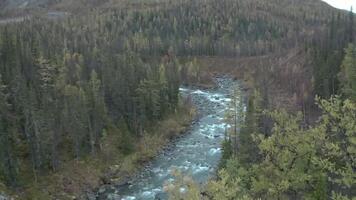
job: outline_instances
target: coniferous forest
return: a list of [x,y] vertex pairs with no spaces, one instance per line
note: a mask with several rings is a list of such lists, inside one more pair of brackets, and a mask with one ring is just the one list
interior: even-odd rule
[[[319,0],[217,0],[101,1],[97,0],[77,1],[62,0],[53,2],[41,1],[25,9],[16,7],[7,1],[0,5],[0,195],[8,195],[10,199],[85,199],[86,188],[94,190],[101,185],[109,183],[107,172],[113,171],[121,178],[152,158],[173,137],[186,129],[197,114],[191,99],[181,97],[179,89],[182,85],[193,87],[214,87],[213,79],[217,76],[226,75],[237,79],[243,87],[243,104],[232,103],[226,120],[232,128],[226,131],[226,137],[221,145],[222,155],[216,177],[202,186],[184,178],[179,184],[189,189],[185,193],[177,192],[180,188],[172,187],[168,192],[171,199],[214,199],[218,200],[247,199],[326,199],[343,200],[356,198],[356,19],[355,13],[335,9]],[[57,17],[49,17],[50,10],[59,10]],[[94,177],[80,181],[74,176]],[[95,172],[75,172],[95,169]],[[66,190],[69,185],[77,189]]]

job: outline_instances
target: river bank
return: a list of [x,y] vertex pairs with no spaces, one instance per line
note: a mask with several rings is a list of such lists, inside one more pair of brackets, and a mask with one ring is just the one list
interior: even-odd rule
[[63,200],[70,199],[95,199],[95,192],[100,186],[110,184],[121,184],[125,183],[141,169],[150,160],[154,157],[174,138],[186,132],[192,122],[195,118],[195,111],[189,102],[182,101],[177,111],[146,130],[146,134],[136,142],[134,143],[134,147],[129,154],[123,154],[117,143],[122,135],[118,134],[121,130],[115,130],[108,128],[107,135],[102,142],[102,151],[93,157],[82,158],[78,160],[69,160],[62,163],[62,167],[57,172],[47,174],[37,177],[37,181],[31,179],[25,180],[24,186],[15,193],[4,189],[5,194],[9,194],[13,199],[38,199],[36,200],[59,199]]
[[[225,77],[217,79],[215,87],[201,89],[195,85],[188,88],[181,88],[181,94],[192,103],[197,110],[193,109],[192,105],[185,101],[176,112],[147,130],[147,134],[136,143],[135,148],[129,155],[124,155],[116,147],[117,136],[110,134],[120,130],[107,130],[108,134],[103,141],[103,151],[94,157],[77,160],[73,160],[63,163],[62,168],[57,172],[38,177],[37,183],[30,179],[23,190],[12,196],[16,199],[131,199],[130,193],[137,181],[145,177],[147,173],[158,173],[169,178],[171,170],[168,165],[177,158],[184,163],[176,166],[196,177],[203,177],[198,182],[203,183],[214,173],[220,159],[220,143],[224,136],[226,125],[223,121],[224,112],[228,105],[230,88],[233,84],[233,80]],[[178,157],[180,153],[184,155],[200,153],[198,160],[195,156],[188,159]],[[160,160],[168,161],[167,166],[155,167]],[[117,188],[122,188],[124,192],[119,194]],[[143,195],[154,194],[146,191]],[[139,185],[135,185],[142,189],[146,188]],[[211,159],[206,163],[204,159]]]
[[198,119],[192,124],[186,133],[169,144],[165,150],[160,153],[129,181],[124,184],[118,184],[104,185],[99,189],[97,199],[121,199],[125,200],[138,199],[168,199],[164,186],[173,182],[175,178],[171,173],[177,168],[182,174],[192,176],[197,183],[203,184],[213,176],[214,176],[220,160],[221,154],[221,143],[225,135],[225,132],[228,127],[224,120],[225,112],[229,106],[231,90],[235,84],[233,80],[227,77],[216,78],[216,88],[202,89],[194,87],[190,88],[181,88],[181,94],[190,98],[196,107]]

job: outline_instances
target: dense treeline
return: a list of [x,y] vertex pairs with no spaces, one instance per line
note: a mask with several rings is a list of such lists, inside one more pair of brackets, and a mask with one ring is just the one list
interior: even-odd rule
[[[143,135],[145,127],[164,117],[167,113],[174,112],[178,103],[178,91],[180,82],[179,71],[179,64],[172,52],[168,50],[164,59],[152,62],[144,61],[141,55],[128,50],[124,52],[115,51],[116,43],[110,41],[112,32],[103,32],[98,28],[89,32],[84,32],[85,28],[77,30],[72,25],[76,20],[60,23],[55,23],[45,20],[38,20],[15,25],[2,26],[0,47],[1,95],[1,179],[12,185],[18,184],[17,175],[21,170],[32,171],[34,180],[40,174],[50,169],[56,171],[63,159],[74,158],[80,158],[88,154],[94,154],[101,150],[101,140],[107,126],[128,126],[133,137]],[[25,166],[31,166],[32,170],[20,168]]]
[[[96,39],[97,45],[112,42],[117,43],[116,50],[126,51],[129,45],[132,51],[153,55],[159,55],[168,48],[173,47],[177,55],[229,55],[233,56],[246,55],[259,55],[276,51],[281,51],[296,45],[302,45],[315,30],[324,29],[323,25],[330,20],[332,15],[335,11],[318,3],[313,3],[306,1],[296,3],[290,0],[268,2],[259,0],[247,1],[240,0],[208,1],[199,0],[191,1],[182,0],[173,2],[162,1],[156,6],[145,9],[118,9],[108,10],[106,14],[90,13],[79,20],[71,21],[70,26],[72,33],[86,33],[95,30],[99,33],[108,33],[109,38],[101,37]],[[76,36],[75,40],[85,40],[94,39],[85,34]],[[340,22],[342,23],[348,16],[340,12]],[[311,9],[320,5],[321,9]],[[120,35],[120,37],[113,36]]]
[[[222,146],[223,152],[219,174],[216,180],[212,180],[202,189],[192,180],[178,173],[175,187],[169,189],[171,199],[192,199],[196,200],[203,199],[225,200],[236,199],[242,200],[257,199],[319,199],[350,200],[356,197],[355,189],[356,145],[356,103],[355,99],[356,77],[356,47],[351,43],[346,49],[338,77],[339,84],[338,95],[334,95],[326,100],[317,97],[315,101],[321,112],[320,118],[311,125],[306,125],[302,111],[291,115],[286,110],[275,108],[265,109],[263,97],[258,87],[250,94],[244,104],[240,93],[234,92],[232,96],[231,107],[226,119],[232,125]],[[177,192],[181,188],[187,188],[188,192],[183,193]]]
[[[249,95],[246,104],[247,109],[243,114],[236,112],[237,118],[242,118],[241,123],[232,123],[234,129],[230,131],[230,136],[223,144],[223,152],[222,168],[217,181],[212,181],[207,187],[207,192],[203,193],[207,199],[345,199],[354,199],[356,195],[355,190],[355,179],[356,155],[355,147],[356,129],[355,103],[356,73],[356,49],[354,44],[355,38],[353,31],[353,14],[349,14],[352,25],[339,29],[341,38],[330,38],[330,34],[326,34],[329,38],[322,41],[327,41],[328,47],[320,48],[321,43],[316,43],[313,49],[326,54],[322,55],[315,55],[314,69],[321,70],[314,74],[315,79],[321,81],[320,85],[314,85],[314,92],[329,100],[316,99],[316,103],[321,113],[319,119],[314,122],[312,126],[306,124],[305,113],[289,114],[284,110],[265,107],[263,92],[263,86],[257,85],[256,90]],[[238,109],[243,105],[232,104],[232,109]]]
[[[223,152],[220,171],[217,180],[212,181],[202,190],[190,179],[178,179],[177,185],[190,189],[187,193],[177,193],[175,188],[170,192],[172,199],[214,199],[218,200],[239,199],[335,199],[340,200],[352,199],[356,198],[355,185],[356,153],[355,149],[356,129],[356,104],[355,100],[356,82],[356,65],[355,30],[354,14],[350,13],[345,18],[339,14],[331,15],[325,29],[316,31],[317,35],[302,45],[310,57],[312,70],[307,70],[313,74],[304,74],[305,78],[298,87],[303,88],[301,93],[312,93],[320,96],[309,103],[317,104],[313,107],[303,105],[300,112],[293,114],[275,107],[269,102],[269,85],[274,81],[285,83],[289,81],[294,81],[293,75],[299,77],[300,69],[295,69],[291,74],[279,72],[271,66],[261,67],[255,74],[253,88],[247,95],[245,104],[240,102],[241,94],[234,92],[230,112],[227,116],[227,121],[232,125],[227,138],[222,144]],[[306,121],[306,113],[321,113],[316,121]],[[313,88],[305,88],[305,84],[310,77]]]
[[333,15],[326,31],[313,41],[311,48],[312,48],[313,66],[314,66],[313,73],[313,83],[316,94],[320,96],[328,98],[333,94],[338,93],[339,85],[338,74],[340,71],[340,67],[345,54],[344,49],[351,43],[355,41],[355,35],[354,30],[355,28],[354,15],[351,11],[346,19],[342,20],[339,14]]
[[[208,198],[213,199],[256,199],[260,198],[267,199],[351,199],[355,197],[355,179],[354,175],[355,159],[355,103],[348,100],[344,101],[338,97],[328,100],[318,100],[318,104],[322,110],[322,115],[317,123],[312,127],[302,127],[303,118],[302,114],[290,115],[283,111],[272,111],[267,114],[273,119],[274,123],[270,135],[266,136],[256,127],[250,131],[243,130],[239,133],[244,142],[238,143],[238,150],[237,154],[230,153],[230,159],[226,160],[225,166],[220,173],[220,180],[214,181],[208,185]],[[246,126],[250,128],[254,125],[249,125],[247,120],[252,116],[259,118],[259,112],[253,114],[249,112],[245,119]],[[228,154],[231,147],[225,146],[224,152]],[[253,147],[255,151],[249,151]]]
[[[340,64],[344,54],[341,50],[350,42],[354,35],[352,17],[343,12],[338,12],[317,2],[288,0],[219,0],[183,0],[179,1],[166,1],[153,6],[137,3],[137,8],[119,8],[93,11],[82,15],[73,15],[53,20],[35,16],[22,22],[0,25],[0,160],[0,180],[10,185],[21,185],[21,174],[30,175],[33,180],[49,170],[57,171],[63,162],[69,159],[79,159],[88,155],[94,155],[101,150],[101,141],[109,127],[127,127],[130,133],[129,137],[139,137],[147,133],[144,129],[177,109],[180,83],[199,77],[199,69],[194,62],[184,65],[179,64],[175,56],[249,56],[280,52],[296,47],[312,49],[316,56],[314,73],[315,89],[318,94],[327,90],[324,96],[328,96],[340,80],[348,87],[354,88],[354,81],[346,82],[350,69],[349,64],[354,62],[347,59],[343,64],[341,78],[337,77],[333,62]],[[269,118],[246,114],[246,121],[250,121],[242,131],[250,133],[262,123],[263,134],[267,136]],[[262,95],[260,103],[257,96],[249,101],[248,113],[260,113],[266,106],[255,110],[254,105],[266,105],[265,91]],[[235,146],[231,152],[244,155],[246,162],[256,162],[253,156],[246,156],[248,152],[255,152],[259,145],[255,145],[246,150],[236,151]],[[324,41],[317,41],[315,36],[319,33],[323,36],[329,26],[327,49],[323,47]],[[131,138],[122,142],[122,152],[129,151]],[[341,39],[339,32],[344,33],[345,26],[350,39]],[[240,137],[241,142],[251,140],[252,136]],[[331,66],[327,69],[321,69],[320,66]],[[344,89],[345,94],[349,94],[350,89]]]

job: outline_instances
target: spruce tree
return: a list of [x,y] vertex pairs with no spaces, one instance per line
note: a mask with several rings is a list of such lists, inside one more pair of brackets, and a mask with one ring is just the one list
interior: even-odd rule
[[342,61],[341,71],[339,75],[339,79],[341,83],[341,87],[342,94],[347,98],[349,98],[356,102],[356,49],[354,45],[353,44],[349,44],[349,45],[345,50],[345,56],[343,62]]

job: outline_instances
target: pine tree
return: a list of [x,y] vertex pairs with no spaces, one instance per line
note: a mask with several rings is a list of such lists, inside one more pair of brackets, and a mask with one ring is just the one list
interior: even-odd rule
[[59,167],[59,157],[58,152],[59,136],[60,127],[57,125],[60,123],[60,119],[58,115],[58,103],[57,98],[56,83],[57,71],[56,67],[44,58],[41,57],[37,60],[39,69],[40,88],[41,98],[41,110],[42,122],[42,130],[43,134],[41,140],[43,141],[43,145],[48,147],[43,151],[47,151],[45,153],[50,155],[51,161],[51,166],[54,171]]
[[166,69],[164,64],[160,64],[158,73],[159,73],[159,96],[160,114],[161,118],[167,112],[169,107],[168,102],[168,81],[166,75]]
[[341,71],[339,75],[339,79],[341,84],[342,89],[341,87],[342,94],[346,97],[351,99],[356,102],[356,49],[354,45],[353,44],[349,44],[349,46],[345,49],[345,53],[346,53],[341,67]]
[[254,94],[251,94],[248,100],[247,108],[246,110],[245,119],[239,133],[240,147],[238,153],[239,162],[243,165],[246,166],[250,165],[258,161],[259,157],[258,152],[258,148],[253,138],[255,134],[259,133],[259,121],[260,121],[259,117],[261,116],[260,101],[259,93],[255,90]]
[[228,112],[226,114],[226,119],[227,123],[231,124],[232,127],[228,136],[228,140],[232,141],[231,142],[233,155],[235,155],[236,156],[239,151],[241,147],[241,143],[240,139],[241,135],[241,130],[244,123],[245,118],[245,114],[243,110],[244,108],[240,90],[238,86],[234,86],[233,97],[232,95],[232,100],[230,103]]
[[14,131],[12,122],[13,120],[12,114],[10,113],[11,105],[9,102],[9,95],[6,90],[7,90],[7,86],[3,84],[1,74],[0,76],[0,181],[3,180],[10,185],[14,186],[16,184],[17,172],[17,167],[14,154],[13,147],[13,141],[14,139],[12,135]]
[[101,135],[105,124],[106,118],[106,108],[105,104],[103,90],[102,92],[101,82],[98,77],[98,75],[94,70],[91,72],[90,79],[88,84],[87,93],[88,97],[87,98],[89,109],[90,107],[89,112],[88,121],[90,138],[91,150],[93,154],[96,150],[101,150],[101,146],[100,139],[102,135]]
[[87,115],[88,116],[86,105],[86,99],[85,94],[82,88],[78,88],[77,86],[70,85],[66,85],[63,90],[64,98],[64,102],[63,117],[62,122],[66,124],[64,127],[63,131],[67,132],[70,139],[71,139],[73,148],[74,156],[77,159],[81,157],[86,151],[86,147],[90,147],[86,140],[88,133]]
[[355,27],[354,22],[355,24],[354,20],[354,16],[355,14],[353,12],[353,7],[351,7],[349,14],[349,22],[348,29],[349,27],[348,34],[348,42],[353,43],[355,39],[354,32],[355,31],[354,28]]

